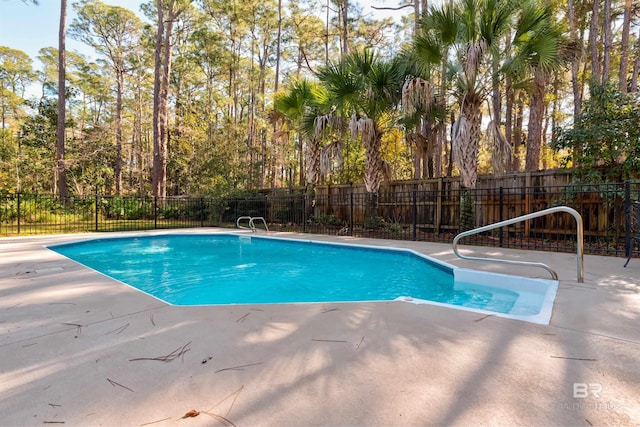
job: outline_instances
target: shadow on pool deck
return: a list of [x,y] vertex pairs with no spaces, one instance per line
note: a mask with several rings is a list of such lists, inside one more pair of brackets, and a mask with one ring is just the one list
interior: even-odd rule
[[[623,259],[585,256],[585,284],[576,283],[576,255],[481,248],[463,248],[488,256],[501,255],[548,263],[560,273],[561,282],[549,327],[435,306],[410,304],[401,302],[193,307],[172,307],[43,248],[43,244],[74,240],[87,236],[0,239],[0,425],[40,425],[57,421],[66,425],[225,425],[225,419],[237,425],[640,425],[640,260],[634,260],[623,270]],[[544,277],[547,272],[495,264],[478,264],[456,259],[449,245],[289,234],[281,234],[292,238],[332,240],[410,248],[458,266]],[[180,418],[192,408],[201,412],[196,418]]]

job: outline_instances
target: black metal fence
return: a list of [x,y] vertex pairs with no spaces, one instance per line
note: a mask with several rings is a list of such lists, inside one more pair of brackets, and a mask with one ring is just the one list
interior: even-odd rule
[[[584,220],[585,252],[594,254],[622,256],[638,249],[631,246],[633,232],[627,215],[634,201],[640,200],[640,181],[622,183],[566,185],[554,187],[527,187],[468,190],[415,191],[371,194],[355,192],[310,197],[303,194],[275,192],[265,196],[234,198],[169,198],[105,196],[75,197],[63,200],[51,195],[9,194],[0,195],[0,236],[86,232],[96,232],[218,226],[234,227],[239,216],[264,217],[271,230],[451,243],[455,235],[460,232],[555,206],[570,206],[581,214]],[[566,213],[556,213],[463,239],[462,244],[568,252],[576,251],[576,227],[574,218]]]

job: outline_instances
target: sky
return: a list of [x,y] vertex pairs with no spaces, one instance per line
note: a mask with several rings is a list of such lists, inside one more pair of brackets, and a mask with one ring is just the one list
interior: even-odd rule
[[[60,0],[38,0],[38,6],[34,5],[31,0],[0,0],[0,46],[6,46],[23,51],[33,59],[37,68],[36,58],[40,49],[46,47],[57,47],[60,6]],[[371,6],[397,7],[403,0],[358,0],[364,15],[371,13],[379,17],[394,15],[398,17],[409,13],[412,9],[406,8],[399,12],[373,10]],[[142,18],[139,8],[141,2],[136,0],[102,0],[104,3],[126,7]],[[67,37],[67,50],[89,53],[85,45]],[[73,20],[75,15],[73,7],[74,0],[68,0],[68,7],[67,28]]]
[[[57,47],[60,10],[60,0],[38,0],[38,5],[34,5],[30,0],[0,0],[0,46],[5,46],[24,51],[33,59],[35,64],[39,50],[45,47]],[[138,6],[141,2],[128,0],[107,0],[103,3],[126,7],[141,16]],[[84,44],[67,37],[66,42],[68,51],[83,51],[87,49]],[[67,29],[75,16],[75,12],[72,6],[73,0],[68,0]]]

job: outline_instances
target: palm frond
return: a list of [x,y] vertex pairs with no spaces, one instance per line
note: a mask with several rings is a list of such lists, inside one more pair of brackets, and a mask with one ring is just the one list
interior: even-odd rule
[[343,132],[345,127],[343,118],[332,113],[318,116],[314,117],[314,137],[319,139],[326,135],[328,132],[337,131],[341,133]]
[[483,60],[487,51],[487,42],[482,39],[474,43],[468,45],[465,56],[465,77],[467,81],[471,82],[475,80],[478,75]]
[[323,147],[320,153],[320,171],[321,179],[325,179],[327,175],[332,169],[332,163],[335,162],[337,167],[342,167],[344,162],[343,153],[343,143],[339,140],[335,140],[328,144]]
[[417,77],[412,79],[407,79],[402,89],[402,107],[405,116],[410,116],[419,111],[427,112],[435,102],[434,95],[435,90],[434,85],[430,82],[421,78]]

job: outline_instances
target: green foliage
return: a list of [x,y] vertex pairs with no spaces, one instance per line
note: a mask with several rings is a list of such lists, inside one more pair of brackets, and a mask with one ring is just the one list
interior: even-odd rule
[[145,219],[149,219],[153,218],[154,204],[152,199],[143,198],[115,197],[109,198],[101,198],[99,201],[100,210],[105,219],[126,219],[130,220]]
[[573,128],[556,130],[556,137],[552,143],[554,150],[569,149],[570,153],[567,159],[572,161],[588,173],[597,172],[602,174],[605,181],[618,180],[624,180],[637,175],[640,168],[640,100],[632,94],[625,94],[611,86],[591,86],[590,97],[584,104],[583,113],[576,120]]
[[[0,222],[9,224],[17,221],[19,215],[21,223],[26,224],[68,223],[76,221],[85,221],[92,218],[92,209],[82,200],[72,200],[66,205],[59,199],[55,196],[41,195],[22,194],[18,204],[18,195],[5,194],[0,197]],[[89,201],[90,206],[93,201]]]
[[307,220],[308,224],[312,225],[333,226],[342,226],[343,222],[332,214],[317,214],[319,215],[312,216]]
[[0,199],[0,223],[10,223],[16,221],[18,217],[17,203],[17,199],[13,197],[2,196]]

